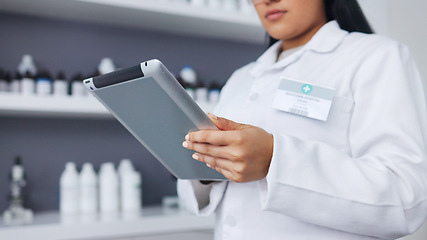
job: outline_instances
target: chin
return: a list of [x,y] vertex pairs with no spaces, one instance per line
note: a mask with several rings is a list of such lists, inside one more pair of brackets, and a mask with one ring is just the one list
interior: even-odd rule
[[284,40],[292,38],[292,32],[288,30],[282,25],[280,26],[276,26],[268,28],[265,29],[267,29],[267,33],[272,37],[279,40]]

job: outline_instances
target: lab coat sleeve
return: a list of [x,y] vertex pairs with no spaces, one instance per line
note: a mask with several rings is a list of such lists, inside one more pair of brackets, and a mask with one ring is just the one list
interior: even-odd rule
[[427,213],[427,190],[426,133],[427,115],[421,79],[407,48],[399,44],[391,50],[386,47],[363,63],[354,79],[352,87],[355,102],[348,132],[348,144],[350,148],[350,154],[332,147],[326,143],[310,141],[291,136],[274,133],[274,151],[269,171],[265,179],[260,181],[261,203],[264,210],[271,211],[293,217],[306,222],[338,230],[385,239],[395,239],[413,232],[424,223]]
[[219,204],[222,198],[227,186],[227,181],[219,182],[215,182],[208,185],[203,185],[197,180],[180,180],[179,178],[177,185],[177,190],[179,198],[184,207],[190,212],[199,216],[207,216],[211,214],[215,211]]

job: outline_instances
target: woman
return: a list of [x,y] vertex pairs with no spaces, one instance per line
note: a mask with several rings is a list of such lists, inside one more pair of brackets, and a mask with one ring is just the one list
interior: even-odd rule
[[327,240],[336,239],[394,239],[413,232],[425,221],[427,210],[427,164],[426,160],[427,118],[422,82],[407,48],[395,41],[372,34],[356,0],[252,0],[265,29],[272,38],[278,40],[258,60],[243,67],[233,74],[222,91],[215,115],[210,114],[210,118],[218,127],[220,131],[199,131],[188,134],[182,146],[195,151],[193,157],[221,173],[231,181],[220,182],[178,181],[178,194],[187,208],[200,215],[216,214],[215,239],[290,239],[294,240],[305,239]]

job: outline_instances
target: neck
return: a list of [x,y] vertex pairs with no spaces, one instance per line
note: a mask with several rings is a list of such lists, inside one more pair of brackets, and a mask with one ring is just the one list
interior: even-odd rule
[[311,40],[311,39],[317,32],[326,22],[325,23],[317,25],[305,33],[294,38],[282,40],[282,51],[288,50],[294,48],[305,45],[305,44]]

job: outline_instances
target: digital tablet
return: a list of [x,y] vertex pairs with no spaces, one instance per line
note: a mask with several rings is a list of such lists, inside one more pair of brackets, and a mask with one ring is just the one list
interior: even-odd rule
[[182,179],[217,180],[225,180],[224,176],[218,172],[208,167],[203,163],[192,158],[193,151],[182,147],[185,135],[193,131],[204,129],[218,129],[168,70],[159,60],[153,59],[132,67],[84,80],[84,85],[138,141],[177,178]]

